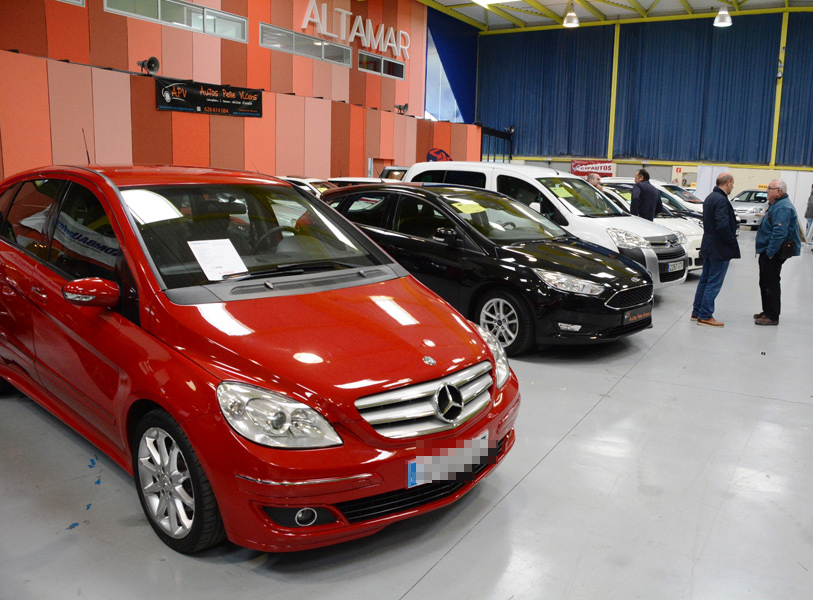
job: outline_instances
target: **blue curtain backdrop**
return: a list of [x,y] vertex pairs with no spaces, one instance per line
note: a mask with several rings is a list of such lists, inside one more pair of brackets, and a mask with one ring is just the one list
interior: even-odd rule
[[813,110],[810,106],[813,102],[813,13],[794,13],[789,15],[788,36],[786,48],[781,110],[776,162],[782,165],[813,165]]
[[[453,95],[465,123],[473,123],[475,119],[477,64],[477,44],[478,30],[470,25],[430,8],[427,11],[427,26],[449,83]],[[432,76],[427,70],[427,80]]]
[[606,157],[611,90],[614,27],[587,27],[579,30],[555,30],[480,37],[479,79],[477,120],[487,127],[502,129],[512,125],[516,127],[514,153],[521,156],[575,156]]
[[632,24],[623,26],[621,32],[614,154],[617,158],[632,157],[672,160],[696,160],[735,163],[768,163],[770,158],[777,61],[781,31],[781,14],[736,17],[731,28],[714,28],[708,20]]

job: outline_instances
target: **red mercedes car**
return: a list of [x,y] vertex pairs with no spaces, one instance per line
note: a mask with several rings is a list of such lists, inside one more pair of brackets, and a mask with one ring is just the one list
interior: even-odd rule
[[430,292],[346,220],[324,204],[306,199],[287,182],[251,173],[172,167],[50,167],[14,175],[0,184],[0,375],[91,441],[133,475],[144,512],[159,537],[177,552],[196,553],[224,540],[266,551],[289,551],[317,547],[371,534],[391,523],[447,505],[462,496],[495,467],[512,447],[520,395],[517,381],[498,342]]

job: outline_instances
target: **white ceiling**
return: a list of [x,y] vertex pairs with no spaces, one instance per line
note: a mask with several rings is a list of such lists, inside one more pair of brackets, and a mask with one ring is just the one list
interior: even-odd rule
[[722,6],[727,7],[736,24],[736,16],[760,11],[802,7],[813,8],[813,0],[594,0],[514,0],[489,5],[487,9],[471,0],[417,0],[422,3],[468,23],[484,31],[528,29],[533,27],[560,26],[571,1],[581,24],[613,23],[617,21],[706,15],[713,17]]

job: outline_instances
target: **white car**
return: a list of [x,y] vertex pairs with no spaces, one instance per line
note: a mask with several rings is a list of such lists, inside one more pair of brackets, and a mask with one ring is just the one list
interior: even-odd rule
[[695,194],[695,190],[685,188],[675,184],[663,182],[662,187],[674,195],[690,204],[697,205],[702,211],[702,205],[704,200]]
[[[666,186],[671,185],[659,180],[650,180],[650,183],[659,191],[661,200],[664,206],[680,216],[694,219],[702,226],[703,214],[703,204],[691,202],[682,199],[669,191]],[[633,177],[608,177],[601,180],[603,186],[615,186],[616,188],[623,187],[630,190],[635,182]]]
[[415,163],[402,179],[407,182],[441,183],[473,186],[503,193],[539,212],[575,236],[617,252],[643,265],[650,272],[656,290],[685,281],[688,264],[687,255],[674,232],[663,226],[625,213],[597,190],[578,176],[543,167],[505,163],[449,161]]
[[323,191],[337,187],[337,186],[324,179],[306,177],[290,176],[278,177],[291,183],[296,187],[313,195],[320,198]]
[[[688,270],[702,269],[702,261],[699,257],[700,246],[702,241],[703,231],[702,224],[697,223],[695,219],[681,217],[665,207],[663,212],[657,215],[658,223],[667,227],[676,233],[690,260]],[[616,188],[608,184],[604,189],[605,194],[623,210],[629,211],[631,198],[631,191],[623,188]]]
[[749,189],[741,192],[731,200],[733,208],[742,225],[750,226],[754,229],[758,228],[768,207],[767,196],[767,190],[753,189]]
[[399,183],[400,180],[380,177],[334,177],[327,180],[336,187],[343,187],[353,185],[357,185],[373,183]]

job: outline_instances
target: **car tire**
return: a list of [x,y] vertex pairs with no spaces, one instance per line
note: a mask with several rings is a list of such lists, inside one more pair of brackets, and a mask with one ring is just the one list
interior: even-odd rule
[[163,410],[153,410],[145,415],[137,424],[133,438],[133,472],[140,501],[150,524],[160,539],[173,550],[185,554],[197,553],[212,547],[225,540],[225,533],[219,510],[209,481],[187,437],[174,419]]
[[534,342],[534,321],[530,310],[526,303],[515,294],[506,290],[494,290],[486,294],[479,302],[475,312],[476,322],[487,331],[493,334],[503,347],[508,356],[515,356],[528,350]]

